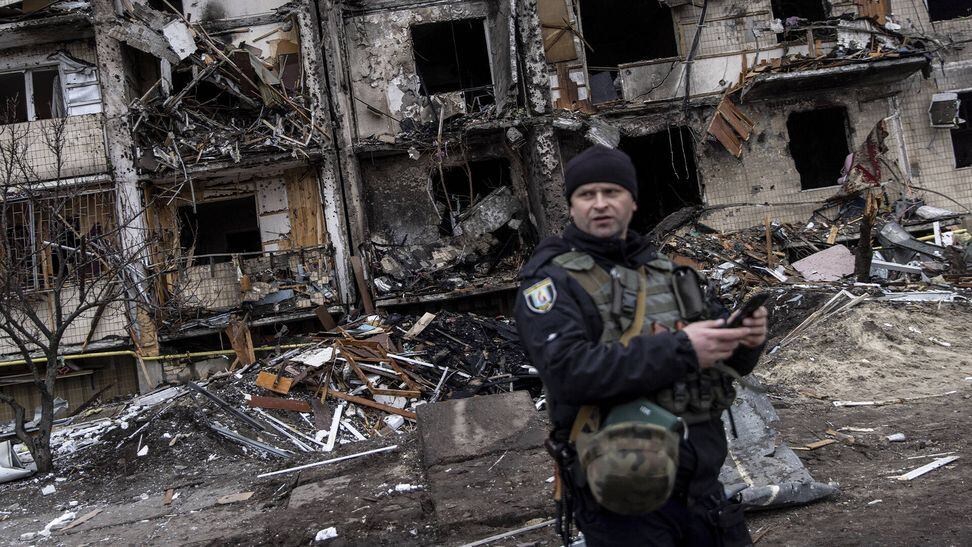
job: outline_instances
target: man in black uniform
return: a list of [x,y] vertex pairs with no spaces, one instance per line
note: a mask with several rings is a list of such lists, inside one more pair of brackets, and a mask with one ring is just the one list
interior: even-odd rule
[[[689,426],[678,448],[678,462],[672,494],[659,509],[645,514],[625,515],[609,511],[595,500],[576,461],[563,470],[564,492],[572,493],[573,516],[589,545],[746,545],[751,542],[739,506],[728,502],[717,477],[727,454],[727,441],[721,415],[735,396],[729,376],[746,375],[753,369],[765,343],[768,313],[761,307],[737,328],[725,328],[725,319],[686,318],[680,297],[672,297],[672,279],[679,269],[661,255],[641,236],[627,229],[637,205],[637,180],[631,159],[621,151],[595,145],[566,164],[566,191],[572,222],[561,236],[542,241],[521,273],[522,284],[515,311],[521,339],[544,384],[553,428],[551,443],[572,452],[571,429],[582,405],[609,407],[646,396],[683,419]],[[707,317],[725,316],[720,305],[707,302],[721,313]],[[643,308],[639,320],[631,309]]]

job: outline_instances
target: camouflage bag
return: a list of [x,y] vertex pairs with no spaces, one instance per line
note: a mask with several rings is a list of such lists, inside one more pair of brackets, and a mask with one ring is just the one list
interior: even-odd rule
[[600,423],[597,407],[583,407],[572,435],[587,483],[596,501],[608,510],[625,515],[643,514],[659,509],[667,500],[673,491],[678,463],[679,436],[676,432],[682,428],[681,419],[645,398],[611,408],[604,422]]

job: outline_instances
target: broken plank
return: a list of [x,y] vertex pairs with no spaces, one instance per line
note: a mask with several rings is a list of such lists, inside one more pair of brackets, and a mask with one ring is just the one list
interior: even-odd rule
[[293,384],[293,379],[284,377],[265,371],[261,371],[258,375],[255,384],[259,387],[266,389],[270,391],[284,395],[288,394]]
[[260,396],[252,395],[246,403],[251,407],[267,409],[277,409],[308,413],[312,411],[311,405],[305,401],[275,397]]
[[819,441],[818,441],[804,445],[807,450],[815,450],[838,442],[834,439],[824,439]]
[[82,516],[61,530],[64,531],[77,527],[87,522],[92,519],[99,514],[105,509],[99,508],[91,511]]
[[949,464],[960,458],[957,456],[950,456],[948,457],[940,458],[930,463],[915,469],[909,472],[893,478],[902,481],[909,481],[928,473],[929,472]]
[[173,502],[175,490],[170,488],[165,491],[162,502],[164,506],[172,505],[170,504]]
[[331,331],[337,327],[337,324],[333,317],[328,310],[327,307],[322,305],[314,309],[314,311],[321,324],[326,330]]
[[370,292],[367,285],[364,274],[364,269],[362,260],[360,256],[356,255],[351,257],[351,263],[356,282],[357,287],[361,297],[364,310],[368,315],[373,314],[375,310]]
[[329,390],[327,394],[346,401],[390,413],[399,415],[412,420],[417,420],[417,414],[413,412],[383,404],[367,399],[355,396],[335,390]]
[[436,318],[436,314],[426,312],[409,330],[404,336],[405,339],[410,340],[421,334],[428,325]]

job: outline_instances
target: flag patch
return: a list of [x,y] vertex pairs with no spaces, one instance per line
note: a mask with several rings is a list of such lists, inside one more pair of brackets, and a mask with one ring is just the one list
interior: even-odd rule
[[548,277],[525,290],[524,295],[527,306],[533,312],[542,314],[548,312],[553,306],[556,300],[557,294],[556,289],[551,279]]

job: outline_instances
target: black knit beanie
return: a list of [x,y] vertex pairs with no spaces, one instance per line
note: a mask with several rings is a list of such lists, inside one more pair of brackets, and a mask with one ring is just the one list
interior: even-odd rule
[[615,183],[627,189],[636,201],[638,197],[638,185],[635,168],[631,159],[625,152],[600,145],[595,145],[588,148],[567,163],[565,181],[565,196],[569,204],[571,196],[576,189],[584,184],[598,182]]

